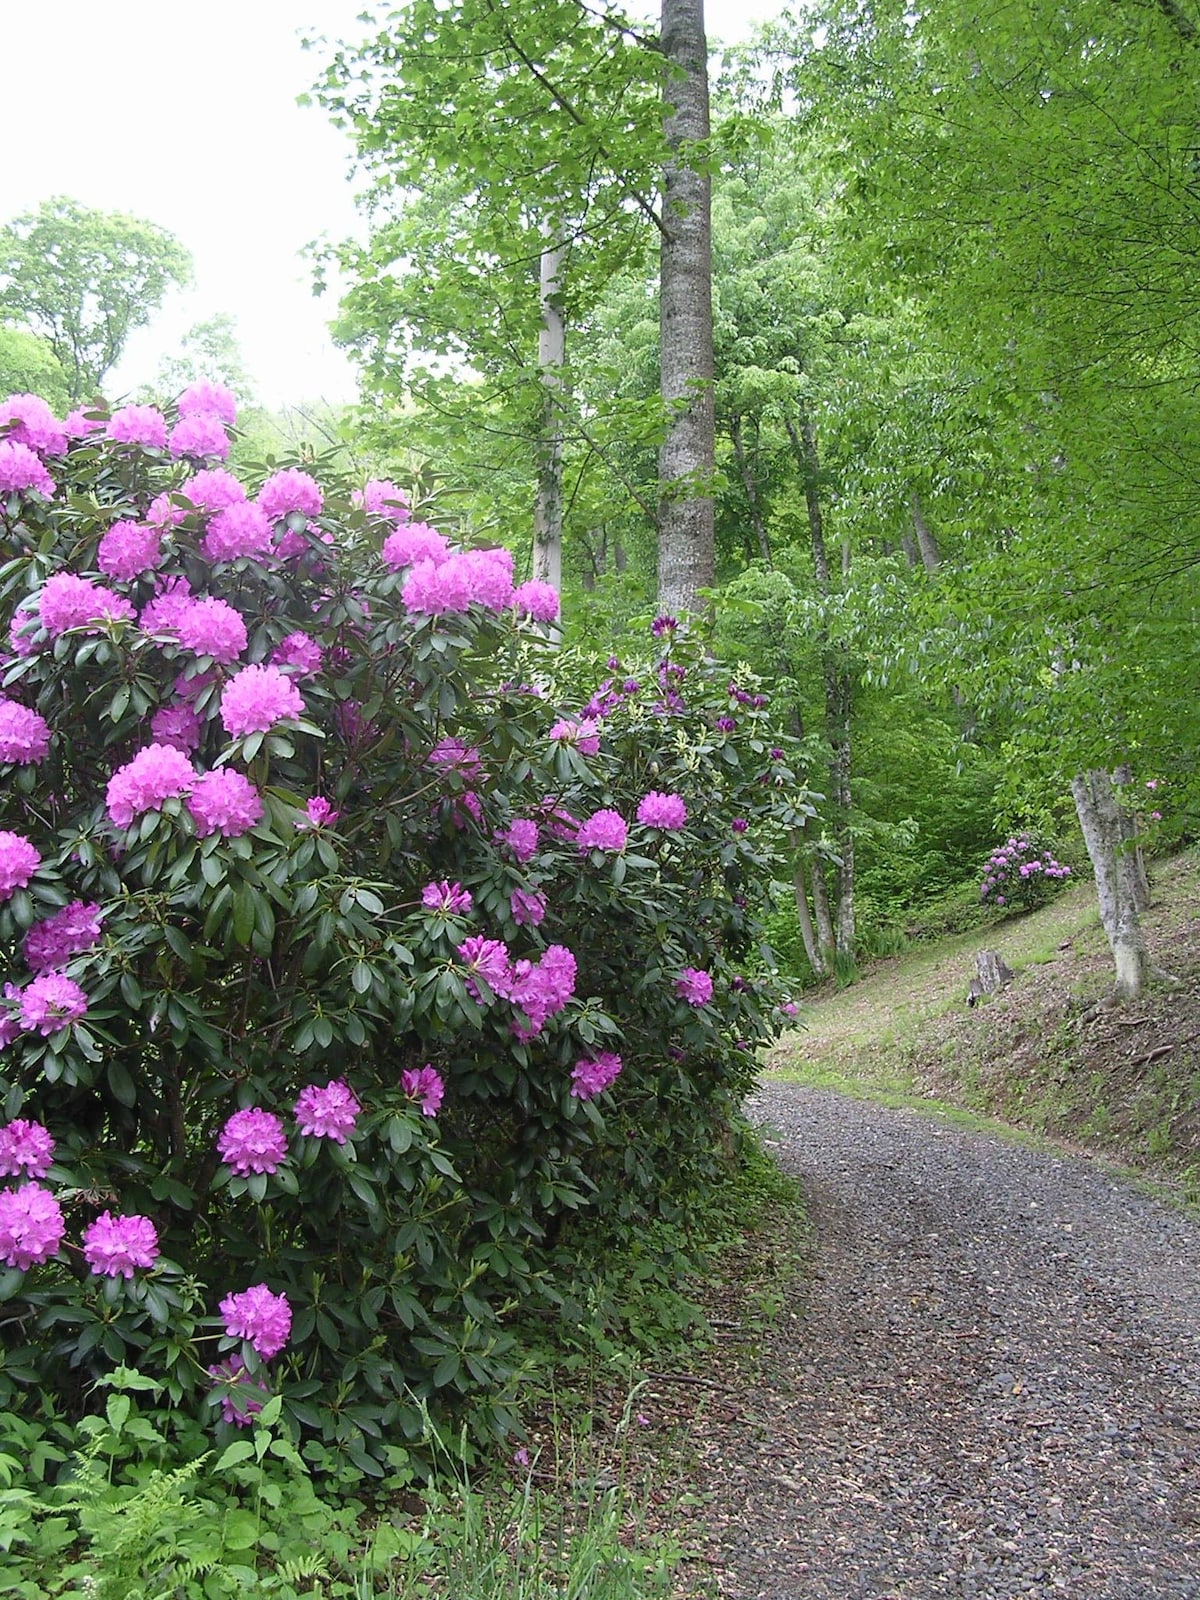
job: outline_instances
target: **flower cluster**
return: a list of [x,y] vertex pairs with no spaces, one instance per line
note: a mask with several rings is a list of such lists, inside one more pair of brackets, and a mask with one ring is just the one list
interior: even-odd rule
[[220,712],[223,725],[232,738],[244,737],[252,733],[269,731],[277,722],[297,718],[304,712],[304,701],[294,683],[280,667],[262,664],[245,667],[229,681],[222,694]]
[[419,1102],[423,1115],[430,1117],[436,1116],[444,1096],[444,1082],[440,1074],[429,1064],[421,1068],[405,1070],[401,1075],[401,1086],[404,1093]]
[[625,849],[628,830],[625,821],[616,810],[605,808],[595,812],[581,824],[576,835],[576,844],[582,853],[593,849],[607,852],[620,853]]
[[114,1216],[106,1209],[86,1230],[83,1239],[84,1256],[93,1272],[105,1276],[131,1279],[136,1268],[152,1269],[158,1258],[158,1235],[153,1223],[144,1216],[135,1214]]
[[48,1174],[55,1147],[55,1141],[43,1125],[24,1119],[16,1119],[0,1128],[0,1176],[26,1176],[30,1178],[43,1178]]
[[10,899],[15,892],[27,886],[41,862],[40,854],[27,838],[12,831],[0,830],[0,903]]
[[623,1069],[621,1057],[614,1053],[601,1051],[593,1057],[577,1060],[572,1072],[571,1095],[581,1099],[589,1099],[608,1089]]
[[261,1359],[270,1360],[286,1345],[291,1330],[292,1314],[286,1295],[273,1293],[265,1283],[259,1283],[240,1293],[231,1293],[221,1300],[220,1309],[228,1337],[246,1339]]
[[1072,871],[1048,849],[1043,847],[1026,832],[1010,836],[987,860],[979,898],[985,904],[1003,908],[1032,909],[1045,903]]
[[14,701],[0,698],[0,761],[25,765],[36,764],[45,758],[49,749],[50,729],[44,718],[38,713]]
[[650,791],[640,801],[637,812],[637,819],[640,824],[665,830],[678,830],[685,826],[687,819],[686,805],[681,796]]
[[160,809],[167,799],[185,796],[191,792],[197,775],[186,755],[172,746],[153,743],[114,772],[106,787],[106,806],[110,819],[117,828],[128,828],[135,817],[147,811]]

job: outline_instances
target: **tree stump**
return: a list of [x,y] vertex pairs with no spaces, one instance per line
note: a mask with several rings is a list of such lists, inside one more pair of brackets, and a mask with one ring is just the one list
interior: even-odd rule
[[979,951],[976,958],[977,976],[971,983],[967,995],[967,1005],[972,1008],[981,997],[995,993],[1013,981],[1015,975],[1007,965],[997,951],[988,949]]

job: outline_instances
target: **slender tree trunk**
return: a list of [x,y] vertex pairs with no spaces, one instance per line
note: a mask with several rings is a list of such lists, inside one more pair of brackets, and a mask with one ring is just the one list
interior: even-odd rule
[[711,199],[709,178],[690,164],[690,146],[709,137],[708,65],[702,0],[661,0],[661,47],[664,58],[665,135],[673,155],[664,172],[663,223],[660,262],[660,347],[661,393],[666,413],[666,434],[659,453],[659,512],[658,605],[663,612],[684,613],[697,610],[699,591],[714,584],[714,510],[710,483],[715,466],[711,276]]
[[806,955],[814,975],[819,981],[828,976],[828,968],[815,931],[809,905],[807,879],[800,835],[795,830],[792,835],[793,853],[793,883],[797,918]]
[[1151,968],[1138,913],[1138,875],[1133,853],[1122,848],[1124,822],[1112,776],[1106,771],[1093,769],[1075,776],[1071,786],[1079,821],[1094,872],[1101,918],[1113,955],[1116,972],[1116,995],[1123,1000],[1134,1000],[1141,994]]
[[[1143,852],[1140,841],[1141,826],[1137,814],[1131,809],[1119,806],[1122,851],[1130,858],[1130,868],[1136,909],[1140,913],[1148,910],[1151,902],[1150,886]],[[1126,765],[1117,769],[1113,775],[1114,783],[1123,786],[1128,785],[1132,777],[1132,769]]]
[[932,575],[937,573],[941,565],[941,557],[934,537],[925,519],[918,495],[913,490],[910,499],[913,527],[922,564],[928,574]]
[[817,946],[823,966],[822,976],[827,976],[833,964],[836,950],[836,941],[824,870],[819,857],[813,857],[810,862],[809,877]]
[[537,481],[534,526],[533,577],[561,592],[563,499],[562,458],[563,430],[560,402],[565,358],[565,330],[559,277],[563,256],[562,246],[554,245],[543,250],[540,261],[540,297],[541,325],[538,350],[539,375],[543,392],[542,425],[537,457]]
[[759,554],[766,565],[770,566],[772,558],[768,533],[758,492],[757,480],[748,460],[742,435],[741,418],[735,415],[729,420],[729,434],[734,450],[735,458],[746,494],[751,524],[757,541]]

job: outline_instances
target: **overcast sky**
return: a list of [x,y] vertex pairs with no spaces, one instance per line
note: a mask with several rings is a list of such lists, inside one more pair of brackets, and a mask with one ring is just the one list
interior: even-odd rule
[[[109,386],[113,394],[147,380],[187,327],[222,311],[236,318],[240,343],[262,399],[271,405],[321,397],[341,401],[354,395],[350,366],[329,340],[324,325],[334,312],[333,301],[312,297],[310,272],[300,253],[315,238],[340,238],[356,229],[350,143],[317,108],[297,107],[296,96],[311,87],[321,59],[301,49],[300,34],[317,31],[335,40],[359,37],[362,0],[127,0],[42,0],[37,7],[0,0],[0,144],[0,222],[63,194],[93,208],[131,213],[173,231],[195,258],[195,287],[172,296],[150,328],[136,335]],[[710,37],[730,42],[781,8],[781,0],[706,0],[706,24]]]

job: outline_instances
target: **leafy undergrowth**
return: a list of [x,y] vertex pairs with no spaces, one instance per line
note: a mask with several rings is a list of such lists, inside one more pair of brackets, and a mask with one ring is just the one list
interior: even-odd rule
[[[853,988],[813,1000],[805,1014],[806,1030],[788,1035],[771,1053],[768,1075],[908,1102],[937,1101],[1096,1153],[1183,1193],[1191,1201],[1200,1197],[1200,855],[1194,851],[1158,864],[1152,874],[1153,904],[1143,920],[1151,955],[1179,984],[1154,984],[1134,1006],[1100,1006],[1112,988],[1112,967],[1090,884],[1077,884],[1045,908],[878,963]],[[1012,986],[971,1010],[965,1004],[976,952],[995,948],[1018,975]]]

